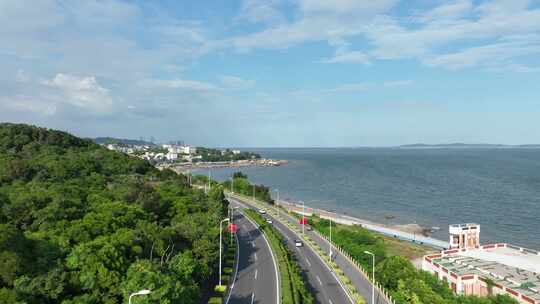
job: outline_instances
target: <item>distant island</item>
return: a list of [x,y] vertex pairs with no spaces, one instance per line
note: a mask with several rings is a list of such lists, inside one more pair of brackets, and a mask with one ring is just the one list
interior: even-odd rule
[[428,144],[419,143],[415,144],[401,145],[394,148],[401,149],[453,149],[451,148],[458,149],[482,149],[486,148],[493,149],[507,149],[511,148],[513,149],[517,148],[526,149],[540,149],[540,144],[528,144],[516,145],[494,144],[474,144],[460,143],[438,144]]

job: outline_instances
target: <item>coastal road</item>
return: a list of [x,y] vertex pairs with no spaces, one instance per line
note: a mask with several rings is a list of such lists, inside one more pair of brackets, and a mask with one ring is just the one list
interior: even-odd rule
[[[372,303],[371,299],[372,297],[372,284],[365,276],[365,275],[358,270],[355,265],[337,250],[333,250],[334,254],[334,261],[351,281],[359,293],[365,299],[367,304],[388,304],[392,304],[375,288],[375,301]],[[326,249],[330,247],[329,243],[315,232],[306,230],[305,233],[317,243],[321,248]],[[294,225],[300,226],[297,219],[280,210],[282,216],[290,223]],[[282,231],[290,231],[295,238],[299,238],[294,231],[288,229]],[[250,206],[248,201],[240,201]],[[337,302],[340,303],[351,303],[350,302]],[[282,225],[279,229],[286,226]],[[304,246],[304,250],[308,247]],[[274,221],[276,224],[278,221]],[[314,251],[313,254],[317,254]],[[333,300],[332,303],[336,303]],[[239,200],[235,198],[235,200]]]
[[[344,290],[338,281],[336,276],[326,264],[322,260],[313,249],[306,244],[302,248],[295,247],[294,240],[298,238],[288,227],[267,214],[265,217],[272,219],[274,227],[284,236],[288,246],[295,255],[297,259],[298,263],[304,274],[308,284],[308,288],[314,296],[315,303],[324,304],[349,304],[353,303]],[[247,208],[256,209],[230,197],[229,200],[233,206],[237,206],[241,208]]]
[[239,249],[239,254],[236,275],[235,279],[232,284],[230,293],[226,299],[225,304],[279,304],[279,285],[277,267],[275,259],[272,254],[270,247],[260,230],[248,219],[241,214],[235,213],[234,223],[238,226],[237,234]]

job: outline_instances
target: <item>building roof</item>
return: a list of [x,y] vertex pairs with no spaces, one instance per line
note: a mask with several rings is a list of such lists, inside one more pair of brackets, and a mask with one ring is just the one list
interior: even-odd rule
[[508,245],[502,246],[481,246],[484,248],[470,249],[446,255],[432,260],[458,276],[472,275],[476,275],[493,280],[497,284],[510,288],[535,300],[540,302],[540,254],[535,251]]

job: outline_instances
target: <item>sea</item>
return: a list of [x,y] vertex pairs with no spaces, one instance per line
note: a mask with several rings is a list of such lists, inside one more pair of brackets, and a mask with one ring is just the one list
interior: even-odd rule
[[[481,225],[481,243],[505,242],[540,251],[540,149],[508,148],[346,148],[268,148],[264,149],[243,149],[259,153],[265,158],[289,160],[288,164],[277,167],[252,167],[211,169],[211,177],[218,180],[228,179],[234,171],[243,171],[252,182],[270,187],[274,197],[291,201],[304,201],[307,205],[333,211],[384,224],[407,224],[414,223],[427,227],[439,227],[431,236],[444,240],[448,240],[448,225],[460,223],[476,223]],[[205,169],[196,172],[207,175],[209,171]]]

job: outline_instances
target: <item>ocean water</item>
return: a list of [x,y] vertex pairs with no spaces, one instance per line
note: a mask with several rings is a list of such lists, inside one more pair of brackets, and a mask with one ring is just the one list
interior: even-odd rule
[[[303,200],[306,204],[382,223],[395,224],[417,223],[424,226],[442,228],[432,236],[446,241],[448,237],[448,224],[474,222],[481,225],[481,239],[482,243],[495,242],[505,242],[540,250],[540,149],[393,149],[387,148],[369,149],[365,148],[303,149],[251,149],[264,157],[290,160],[289,164],[278,167],[256,167],[212,169],[212,177],[221,180],[229,178],[232,172],[239,170],[247,174],[252,181],[279,190],[280,198],[295,201]],[[208,170],[200,170],[199,173],[207,174]],[[396,217],[389,221],[388,215]]]

